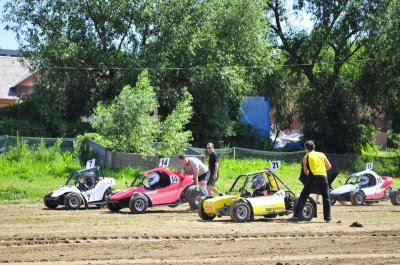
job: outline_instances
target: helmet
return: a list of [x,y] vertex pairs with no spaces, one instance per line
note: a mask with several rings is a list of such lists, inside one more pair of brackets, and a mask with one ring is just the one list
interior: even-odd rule
[[365,175],[361,177],[360,181],[359,185],[360,183],[360,186],[367,186],[367,185],[369,181],[369,180],[368,176]]
[[85,175],[85,181],[88,186],[91,186],[95,184],[95,176],[94,172],[88,171],[90,172],[86,172]]
[[150,173],[149,173],[148,177],[149,179],[148,183],[150,187],[152,187],[156,185],[160,180],[160,177],[158,173],[154,172]]
[[252,182],[252,187],[251,187],[253,191],[261,189],[266,189],[266,183],[267,185],[265,178],[261,175],[258,175],[254,176],[252,181],[253,183]]

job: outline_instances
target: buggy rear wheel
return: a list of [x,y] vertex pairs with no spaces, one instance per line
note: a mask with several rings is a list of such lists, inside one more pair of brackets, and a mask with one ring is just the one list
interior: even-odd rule
[[216,215],[212,215],[205,213],[205,211],[203,205],[205,200],[211,198],[213,198],[209,196],[203,199],[202,198],[197,208],[197,210],[199,217],[203,220],[211,221],[212,220],[216,217]]
[[53,200],[49,200],[46,198],[52,197],[50,196],[54,193],[52,192],[49,193],[44,196],[44,203],[47,208],[51,209],[55,209],[58,205],[59,204],[55,201]]
[[121,207],[116,203],[112,203],[108,202],[107,201],[106,206],[111,212],[117,212],[121,210]]
[[299,219],[303,221],[308,221],[312,220],[315,215],[315,212],[316,210],[314,206],[311,202],[307,201],[306,201],[305,205],[302,211],[301,212],[300,216],[298,216]]
[[81,207],[82,201],[81,197],[78,194],[74,193],[70,193],[65,197],[64,202],[65,207],[69,210],[77,210]]
[[138,214],[142,214],[146,212],[148,206],[148,202],[146,197],[142,195],[138,195],[131,198],[129,202],[129,207],[132,213]]
[[350,194],[350,200],[352,204],[352,205],[357,206],[363,205],[365,201],[365,197],[363,193],[364,192],[358,191],[356,192],[354,192]]
[[193,209],[197,209],[200,203],[202,196],[204,196],[203,192],[199,191],[194,191],[190,194],[189,203],[190,207]]
[[400,205],[400,191],[397,191],[393,192],[389,194],[390,200],[393,206],[394,205]]
[[262,216],[264,216],[264,218],[276,218],[277,216],[277,214],[267,214]]
[[250,219],[251,211],[250,207],[246,202],[242,201],[238,201],[240,202],[233,203],[230,208],[229,211],[230,216],[232,220],[239,223],[243,222],[247,222]]

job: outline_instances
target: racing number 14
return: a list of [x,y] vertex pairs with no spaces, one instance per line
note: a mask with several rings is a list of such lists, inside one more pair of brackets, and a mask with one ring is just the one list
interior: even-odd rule
[[170,159],[171,158],[161,158],[159,164],[159,166],[162,166],[167,167],[169,165]]
[[175,175],[171,175],[173,176],[170,176],[171,183],[177,183],[178,181],[178,177]]

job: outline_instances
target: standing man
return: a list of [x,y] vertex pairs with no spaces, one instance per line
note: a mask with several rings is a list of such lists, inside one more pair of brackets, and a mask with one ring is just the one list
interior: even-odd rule
[[223,195],[216,187],[215,189],[215,184],[218,179],[219,167],[219,161],[218,154],[215,152],[213,143],[208,143],[207,146],[207,150],[209,154],[209,166],[210,176],[207,182],[207,190],[209,195],[212,196],[212,192],[219,194],[220,196],[224,196]]
[[188,157],[184,154],[183,154],[179,156],[179,159],[182,164],[184,172],[184,174],[191,175],[193,175],[194,181],[195,186],[199,185],[205,187],[208,180],[210,176],[210,172],[207,166],[198,159],[194,157]]
[[332,218],[331,215],[331,205],[329,191],[329,186],[327,176],[327,171],[331,168],[331,164],[323,153],[315,151],[315,145],[313,141],[307,141],[304,145],[306,153],[303,159],[303,166],[304,174],[308,176],[308,180],[303,189],[301,193],[298,201],[294,210],[294,217],[287,219],[290,221],[299,221],[299,217],[305,205],[307,199],[315,187],[319,187],[320,192],[323,199],[323,205],[324,219],[326,222],[330,222]]

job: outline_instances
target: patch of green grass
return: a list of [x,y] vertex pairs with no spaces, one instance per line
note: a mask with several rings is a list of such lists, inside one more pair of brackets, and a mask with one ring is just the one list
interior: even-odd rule
[[[59,147],[59,143],[49,148],[45,148],[43,144],[39,144],[36,150],[28,148],[26,144],[22,141],[15,147],[8,151],[0,157],[0,203],[16,203],[29,202],[42,203],[44,195],[54,190],[59,189],[61,185],[65,183],[71,173],[77,170],[84,168],[69,152],[61,153]],[[269,166],[271,162],[263,159],[232,159],[220,158],[220,176],[215,186],[222,192],[228,191],[237,177],[242,174],[263,170]],[[302,191],[303,186],[299,179],[301,167],[300,161],[297,163],[286,163],[282,160],[280,168],[274,171],[279,178],[294,192],[298,194]],[[127,167],[123,169],[115,170],[104,170],[104,176],[114,178],[117,184],[113,188],[122,190],[126,188],[126,184],[130,186],[135,176],[140,173],[144,169]],[[344,181],[348,174],[347,172],[341,172],[333,184],[334,188],[340,186],[339,180]]]

